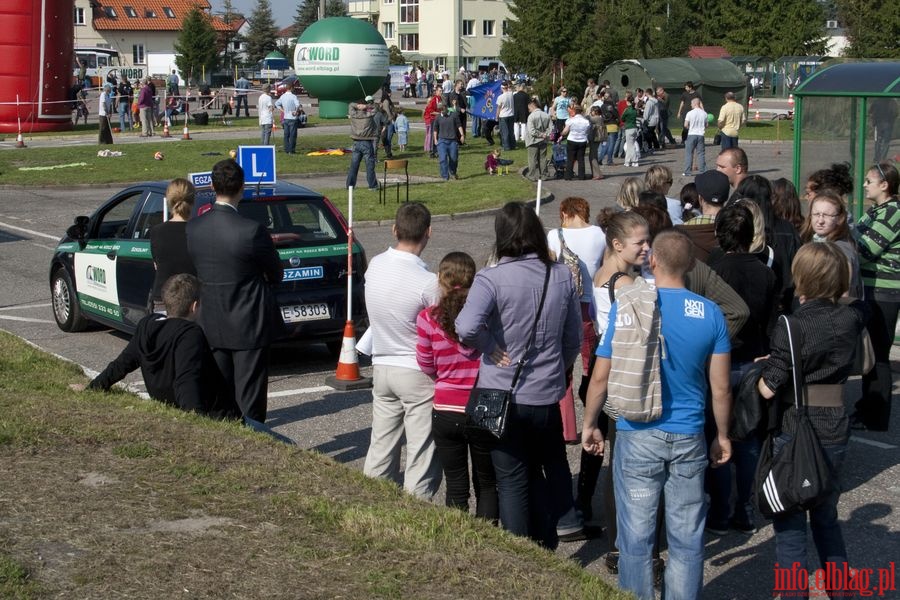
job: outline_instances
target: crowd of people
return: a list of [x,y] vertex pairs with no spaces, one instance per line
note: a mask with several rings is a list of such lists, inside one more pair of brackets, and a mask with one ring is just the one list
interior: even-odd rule
[[[649,600],[660,585],[666,598],[699,598],[702,586],[704,535],[751,535],[760,523],[751,494],[765,430],[738,441],[730,438],[732,405],[745,377],[776,414],[771,440],[776,454],[790,442],[797,425],[786,317],[801,334],[798,343],[812,424],[832,468],[840,474],[851,427],[885,431],[891,402],[890,353],[900,296],[900,175],[892,163],[876,163],[866,172],[866,216],[852,224],[846,209],[849,169],[837,164],[811,175],[805,208],[791,183],[752,174],[743,150],[730,146],[717,157],[717,170],[703,172],[671,199],[671,171],[659,165],[623,183],[616,206],[602,210],[593,225],[587,200],[570,196],[559,203],[561,227],[547,231],[532,209],[513,201],[496,214],[493,256],[482,270],[466,252],[449,252],[434,275],[420,258],[431,236],[430,212],[415,201],[399,207],[394,226],[396,246],[373,258],[366,274],[374,382],[371,441],[364,468],[366,475],[394,480],[419,497],[432,500],[444,475],[447,505],[468,511],[472,489],[476,515],[552,549],[560,542],[595,538],[604,524],[612,548],[603,561],[623,588]],[[810,528],[822,568],[849,562],[837,515],[839,488],[820,498],[812,509],[775,516],[775,562],[808,566],[807,539]],[[473,425],[464,412],[474,388],[508,389],[518,369],[504,434],[498,439]],[[865,330],[872,341],[876,367],[856,372],[853,363]],[[863,375],[863,393],[853,413],[844,408],[844,385],[850,375]],[[581,443],[582,451],[575,493],[565,444]],[[602,511],[593,502],[605,456],[610,463],[603,481]],[[576,393],[585,406],[580,436],[573,402]],[[406,435],[405,472],[401,472],[400,447]],[[582,376],[577,384],[573,366],[580,356]],[[664,562],[659,553],[663,537],[669,550]]]

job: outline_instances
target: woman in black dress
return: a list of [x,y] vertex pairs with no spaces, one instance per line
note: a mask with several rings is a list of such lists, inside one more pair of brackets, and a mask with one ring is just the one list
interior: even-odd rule
[[179,178],[172,181],[167,188],[165,197],[168,213],[168,220],[153,227],[150,231],[151,251],[156,271],[151,297],[152,311],[160,313],[166,312],[161,297],[162,286],[170,277],[177,274],[186,273],[196,276],[196,271],[187,249],[186,229],[187,221],[192,214],[195,197],[195,188],[187,179]]

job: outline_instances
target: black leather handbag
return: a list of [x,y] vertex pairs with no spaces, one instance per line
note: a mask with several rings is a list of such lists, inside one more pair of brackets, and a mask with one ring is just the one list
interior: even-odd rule
[[472,390],[465,411],[471,426],[486,430],[499,440],[505,433],[510,404],[528,353],[534,343],[537,327],[544,304],[548,286],[551,267],[547,264],[541,298],[530,337],[519,361],[509,389],[481,388],[476,385]]

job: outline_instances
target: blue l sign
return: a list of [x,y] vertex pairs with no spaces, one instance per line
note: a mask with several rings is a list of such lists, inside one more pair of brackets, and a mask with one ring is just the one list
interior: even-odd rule
[[239,146],[237,161],[244,170],[245,184],[250,185],[262,184],[267,185],[274,185],[276,181],[275,158],[275,146]]

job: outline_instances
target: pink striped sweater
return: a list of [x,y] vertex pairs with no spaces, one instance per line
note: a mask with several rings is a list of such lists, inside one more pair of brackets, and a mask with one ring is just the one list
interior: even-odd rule
[[480,363],[480,352],[462,345],[450,339],[437,323],[431,313],[432,307],[421,311],[417,318],[417,332],[416,359],[422,371],[435,380],[434,410],[463,413],[471,390],[475,385]]

